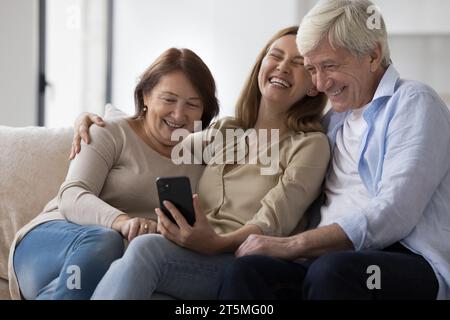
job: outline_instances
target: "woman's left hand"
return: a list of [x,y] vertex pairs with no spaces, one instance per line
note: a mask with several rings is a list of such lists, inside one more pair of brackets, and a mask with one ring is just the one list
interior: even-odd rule
[[192,226],[190,226],[184,217],[174,205],[168,201],[164,201],[164,205],[169,211],[178,225],[172,223],[170,219],[158,208],[155,209],[158,219],[157,231],[159,232],[168,239],[181,246],[205,254],[212,254],[220,252],[222,239],[213,229],[209,223],[206,217],[201,211],[198,196],[196,193],[193,197],[193,205],[195,213],[196,223]]

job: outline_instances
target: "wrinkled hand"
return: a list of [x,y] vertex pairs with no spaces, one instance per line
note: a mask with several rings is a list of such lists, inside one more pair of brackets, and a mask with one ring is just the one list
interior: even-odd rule
[[122,236],[129,241],[131,241],[136,237],[143,234],[156,233],[157,225],[155,221],[149,219],[141,218],[131,218],[126,215],[122,215],[117,217],[112,226],[113,229],[121,233]]
[[240,257],[248,255],[261,255],[279,258],[287,260],[294,260],[298,258],[296,252],[296,243],[295,238],[291,237],[275,237],[252,234],[245,240],[235,252],[235,256]]
[[175,206],[168,201],[164,201],[164,205],[172,215],[178,225],[172,223],[168,217],[163,213],[161,209],[157,208],[155,210],[158,217],[157,231],[159,232],[168,239],[181,246],[205,254],[211,254],[219,252],[221,247],[221,237],[216,233],[209,223],[205,215],[202,213],[199,202],[198,195],[193,195],[193,205],[195,212],[196,221],[194,226],[190,226],[183,216]]
[[105,124],[100,116],[92,113],[84,112],[79,115],[76,120],[74,126],[74,134],[73,138],[71,151],[69,156],[69,160],[73,160],[80,151],[81,147],[80,145],[81,139],[87,144],[89,144],[90,140],[88,131],[90,126],[93,124],[103,127]]

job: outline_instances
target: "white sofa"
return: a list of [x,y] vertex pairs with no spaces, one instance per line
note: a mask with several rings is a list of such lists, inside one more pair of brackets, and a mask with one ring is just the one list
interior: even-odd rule
[[52,129],[40,127],[30,127],[16,128],[0,126],[0,299],[10,299],[7,278],[7,265],[10,245],[16,232],[42,210],[46,203],[57,194],[58,190],[66,175],[69,163],[68,157],[70,149],[73,132],[72,128],[62,128]]

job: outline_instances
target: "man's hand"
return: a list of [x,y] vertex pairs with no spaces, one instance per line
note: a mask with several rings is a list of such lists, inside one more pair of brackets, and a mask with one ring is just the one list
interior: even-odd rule
[[250,235],[241,245],[234,254],[238,257],[248,255],[264,255],[288,260],[305,259],[313,259],[330,252],[345,250],[354,250],[352,243],[343,230],[337,223],[313,229],[288,237],[276,237],[257,235]]
[[143,234],[156,233],[157,225],[155,221],[149,219],[141,218],[132,218],[127,215],[119,215],[114,221],[112,225],[113,229],[121,233],[122,236],[129,241],[131,241],[136,237]]
[[87,144],[89,144],[90,140],[88,131],[90,126],[93,124],[103,127],[105,124],[102,118],[97,115],[92,113],[84,112],[79,115],[76,120],[74,126],[74,134],[73,138],[71,151],[69,156],[69,160],[73,160],[80,151],[81,147],[80,146],[81,138]]
[[235,252],[235,256],[239,257],[249,255],[261,255],[279,258],[287,260],[294,260],[298,258],[299,244],[296,238],[292,237],[276,237],[252,234],[248,236],[248,237]]

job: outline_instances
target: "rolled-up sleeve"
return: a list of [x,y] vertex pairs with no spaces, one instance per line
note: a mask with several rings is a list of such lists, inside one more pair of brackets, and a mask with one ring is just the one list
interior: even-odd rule
[[381,178],[377,187],[378,192],[364,208],[355,211],[336,220],[352,242],[356,250],[383,248],[406,237],[419,222],[436,189],[449,169],[450,157],[450,126],[448,114],[436,96],[428,92],[413,92],[403,98],[390,122],[386,132],[385,145],[385,151]]
[[314,133],[304,137],[299,141],[296,146],[291,146],[287,159],[286,167],[280,176],[278,182],[266,195],[261,201],[261,208],[247,224],[257,225],[266,235],[281,236],[285,236],[290,234],[304,216],[306,210],[319,194],[328,164],[330,157],[330,150],[328,141],[325,135],[318,133]]

